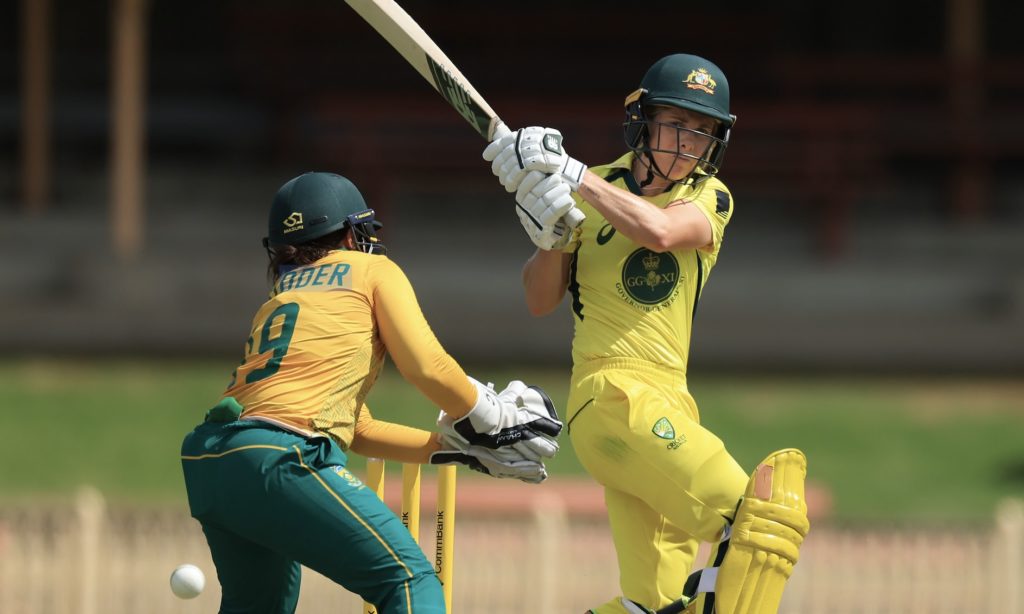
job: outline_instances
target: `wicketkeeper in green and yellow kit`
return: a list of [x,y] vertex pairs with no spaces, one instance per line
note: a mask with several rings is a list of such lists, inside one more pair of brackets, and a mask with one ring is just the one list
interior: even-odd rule
[[[620,570],[621,595],[591,610],[597,614],[687,611],[702,614],[765,614],[775,612],[809,526],[804,499],[805,457],[793,448],[772,453],[748,476],[726,450],[721,440],[701,425],[697,405],[688,391],[686,374],[692,324],[700,296],[717,259],[734,208],[732,196],[718,175],[736,117],[729,112],[729,86],[723,72],[714,63],[693,55],[674,54],[656,61],[625,103],[624,133],[629,152],[614,162],[591,169],[566,154],[559,131],[532,126],[494,140],[483,153],[507,191],[516,192],[517,212],[525,230],[538,248],[523,269],[528,308],[535,316],[550,313],[569,291],[574,319],[573,370],[566,421],[576,453],[586,469],[603,487]],[[708,567],[690,575],[700,541],[715,543]],[[586,216],[581,225],[570,229],[563,216],[575,206]]]
[[[203,526],[222,589],[221,613],[288,613],[296,610],[302,563],[357,594],[383,614],[442,614],[445,610],[442,589],[430,563],[396,515],[346,469],[347,452],[410,463],[463,464],[493,476],[538,483],[547,478],[543,460],[555,454],[562,424],[545,392],[515,380],[499,393],[469,377],[440,345],[425,320],[407,277],[387,255],[375,232],[380,226],[355,186],[341,175],[308,172],[287,182],[275,195],[270,211],[267,246],[273,285],[269,300],[256,312],[242,360],[221,400],[183,441],[181,456],[191,513]],[[388,352],[401,374],[441,410],[437,434],[373,419],[365,401]]]

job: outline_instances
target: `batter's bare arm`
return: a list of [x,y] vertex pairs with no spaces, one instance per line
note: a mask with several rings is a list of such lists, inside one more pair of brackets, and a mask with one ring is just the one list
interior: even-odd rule
[[676,249],[701,248],[711,244],[713,240],[712,228],[705,215],[692,203],[680,201],[662,209],[635,195],[610,184],[588,170],[577,192],[599,212],[620,232],[638,244],[656,252],[663,252]]
[[570,255],[562,252],[538,249],[525,263],[522,274],[522,280],[525,291],[528,309],[532,316],[543,316],[554,310],[561,302],[566,292],[569,276]]

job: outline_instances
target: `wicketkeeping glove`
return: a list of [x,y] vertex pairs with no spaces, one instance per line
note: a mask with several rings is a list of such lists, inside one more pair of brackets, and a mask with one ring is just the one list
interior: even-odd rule
[[535,460],[553,457],[558,450],[557,438],[563,426],[549,397],[539,387],[529,386],[520,381],[513,381],[500,393],[470,377],[469,381],[477,387],[478,399],[474,407],[463,418],[453,419],[442,411],[437,423],[444,439],[460,443],[462,448],[472,445],[495,450],[505,447],[512,447],[526,459]]
[[512,448],[502,448],[492,450],[478,446],[469,446],[463,449],[458,448],[460,444],[442,436],[443,449],[430,455],[430,464],[463,464],[474,470],[496,478],[513,478],[529,483],[542,483],[548,476],[543,462],[526,459]]

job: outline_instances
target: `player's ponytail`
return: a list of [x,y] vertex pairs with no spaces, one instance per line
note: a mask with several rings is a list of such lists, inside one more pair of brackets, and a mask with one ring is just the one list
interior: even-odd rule
[[275,284],[283,273],[292,268],[311,264],[327,256],[331,251],[343,248],[345,239],[349,231],[349,227],[348,226],[300,245],[265,245],[269,259],[267,274],[271,283]]

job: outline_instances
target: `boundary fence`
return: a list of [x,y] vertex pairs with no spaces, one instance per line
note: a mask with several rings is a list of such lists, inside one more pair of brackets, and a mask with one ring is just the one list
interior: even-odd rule
[[[8,614],[112,614],[144,612],[185,614],[216,611],[220,599],[216,575],[200,527],[182,506],[149,507],[108,505],[97,490],[83,489],[72,503],[0,505],[0,612]],[[783,601],[783,614],[922,613],[1024,614],[1024,501],[1007,500],[998,507],[991,525],[984,527],[857,529],[813,526]],[[504,614],[581,612],[617,594],[616,562],[605,520],[601,515],[579,512],[568,496],[554,490],[535,497],[528,506],[461,507],[455,533],[454,612]],[[305,570],[299,613],[327,612],[353,614],[361,612],[361,600],[311,570]],[[171,569],[186,561],[198,565],[207,575],[207,589],[195,600],[179,601],[167,587]],[[421,532],[430,535],[429,514]]]

